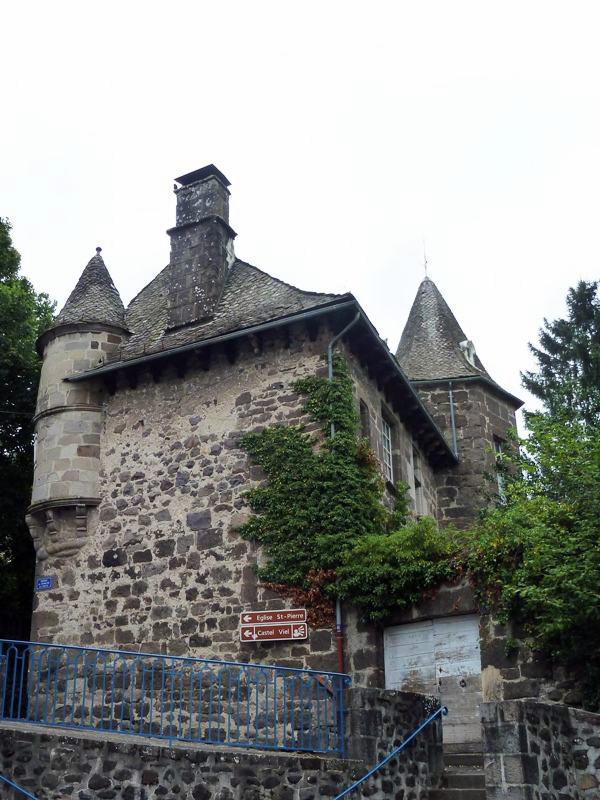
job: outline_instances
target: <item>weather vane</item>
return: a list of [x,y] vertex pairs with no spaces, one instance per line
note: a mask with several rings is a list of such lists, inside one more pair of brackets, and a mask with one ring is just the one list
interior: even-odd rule
[[429,277],[428,276],[428,265],[426,253],[425,241],[423,238],[423,250],[424,264],[424,268],[425,278]]

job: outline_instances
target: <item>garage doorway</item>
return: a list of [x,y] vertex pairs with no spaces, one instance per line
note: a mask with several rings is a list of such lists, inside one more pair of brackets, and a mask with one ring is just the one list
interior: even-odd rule
[[443,720],[444,744],[460,749],[463,744],[468,749],[476,749],[481,740],[479,705],[482,701],[480,644],[479,639],[479,618],[476,614],[422,621],[388,628],[384,632],[385,685],[387,689],[394,689],[419,692],[439,697],[442,704],[448,706],[449,714]]

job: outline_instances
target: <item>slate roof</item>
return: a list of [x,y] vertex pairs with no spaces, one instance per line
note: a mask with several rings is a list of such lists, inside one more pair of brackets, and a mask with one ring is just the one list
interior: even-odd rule
[[167,291],[170,279],[169,265],[133,299],[127,310],[125,320],[132,337],[122,347],[121,357],[124,361],[144,354],[168,350],[296,313],[323,305],[339,299],[342,295],[303,291],[279,280],[243,261],[236,259],[229,271],[222,295],[212,318],[208,320],[173,330],[167,330],[169,316]]
[[104,263],[99,251],[88,263],[64,306],[53,322],[52,328],[62,324],[85,322],[96,322],[108,324],[120,327],[125,327],[125,310],[119,294]]
[[425,278],[419,287],[397,349],[396,356],[401,366],[412,381],[427,380],[452,379],[462,377],[480,376],[491,379],[479,358],[475,355],[475,367],[470,363],[460,348],[460,343],[468,339],[448,305],[432,280]]

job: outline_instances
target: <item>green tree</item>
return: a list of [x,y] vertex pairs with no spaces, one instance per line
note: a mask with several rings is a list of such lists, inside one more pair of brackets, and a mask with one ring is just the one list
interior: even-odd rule
[[538,370],[522,373],[523,386],[544,403],[545,410],[551,413],[567,410],[575,418],[588,423],[600,419],[600,300],[598,296],[598,282],[588,282],[580,281],[576,287],[569,289],[567,297],[567,317],[552,321],[544,320],[544,327],[540,330],[539,347],[529,344],[530,349],[538,363]]
[[523,385],[543,402],[543,411],[525,414],[528,435],[512,455],[506,457],[506,495],[502,505],[485,511],[479,523],[463,536],[462,563],[480,594],[481,600],[503,618],[519,621],[528,635],[531,647],[580,675],[589,708],[600,708],[600,505],[600,304],[597,294],[598,283],[580,282],[567,296],[568,318],[544,323],[539,348],[529,345],[538,362],[538,370],[523,374]]
[[26,635],[28,631],[28,618],[32,592],[33,553],[24,518],[31,494],[33,417],[41,361],[35,350],[35,342],[40,332],[50,324],[54,307],[45,294],[37,294],[28,280],[20,274],[20,255],[12,244],[9,221],[0,218],[0,484],[3,488],[0,506],[0,565],[3,571],[0,586],[0,633],[7,635]]
[[518,454],[513,457],[503,505],[486,511],[477,525],[463,534],[460,562],[476,588],[482,605],[492,609],[503,620],[512,620],[521,624],[532,648],[577,673],[585,666],[582,678],[589,708],[600,707],[598,681],[600,674],[600,428],[564,414],[531,414],[528,419],[529,435]]

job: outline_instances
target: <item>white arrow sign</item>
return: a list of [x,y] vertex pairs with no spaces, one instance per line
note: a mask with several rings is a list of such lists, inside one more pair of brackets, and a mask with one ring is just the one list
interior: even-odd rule
[[258,625],[267,624],[304,623],[307,619],[307,609],[278,609],[280,610],[256,611],[245,611],[240,613],[240,622],[245,625]]
[[308,638],[308,628],[306,623],[294,624],[285,623],[281,624],[258,624],[242,625],[240,629],[240,637],[242,641],[271,641],[300,640]]

